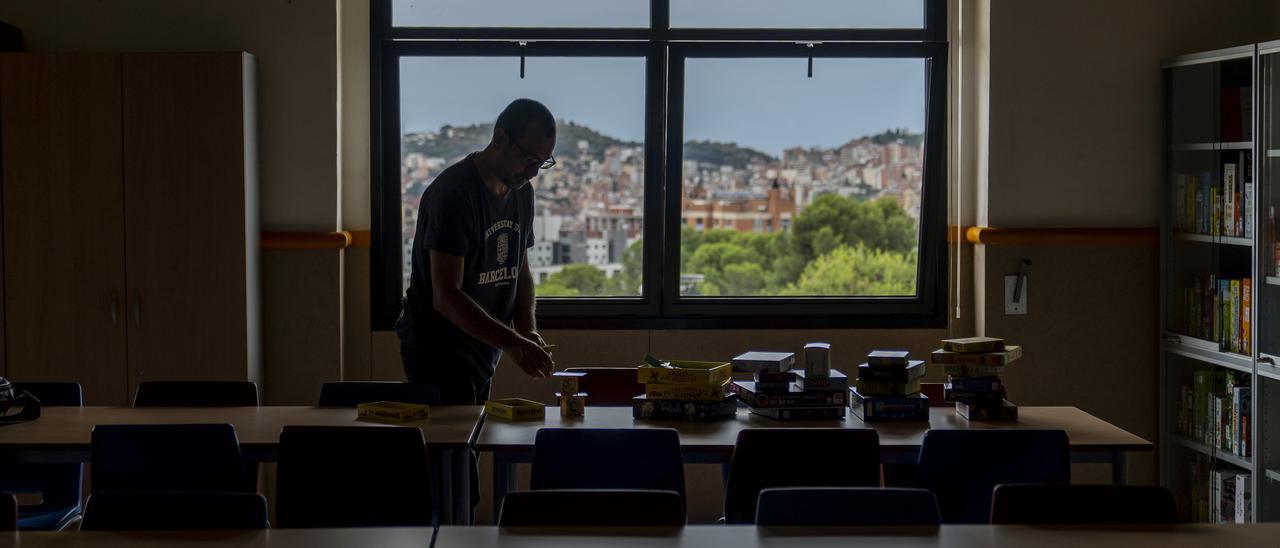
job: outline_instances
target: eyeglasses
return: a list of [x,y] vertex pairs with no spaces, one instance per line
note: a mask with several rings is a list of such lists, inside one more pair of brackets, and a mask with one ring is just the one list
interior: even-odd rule
[[537,155],[526,149],[515,140],[510,141],[523,155],[522,161],[526,167],[531,165],[538,164],[540,169],[544,170],[552,167],[557,164],[554,156],[549,156],[541,161]]

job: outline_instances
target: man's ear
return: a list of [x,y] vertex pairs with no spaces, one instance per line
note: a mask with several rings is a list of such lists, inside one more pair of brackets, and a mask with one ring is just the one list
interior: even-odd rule
[[504,146],[509,143],[509,137],[503,128],[495,126],[493,131],[492,142],[499,147]]

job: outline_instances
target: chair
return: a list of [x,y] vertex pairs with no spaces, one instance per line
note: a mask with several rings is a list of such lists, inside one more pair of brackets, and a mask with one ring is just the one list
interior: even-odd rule
[[812,428],[766,428],[742,430],[738,435],[727,478],[724,513],[725,521],[730,524],[753,524],[756,514],[756,506],[760,491],[767,488],[823,486],[842,487],[879,487],[880,481],[878,436],[875,430],[866,429]]
[[638,382],[637,368],[633,367],[612,368],[608,367],[579,367],[564,369],[568,372],[582,372],[587,374],[579,379],[580,390],[588,394],[587,406],[631,406],[633,397],[646,393],[644,385]]
[[259,406],[259,397],[257,385],[250,381],[149,381],[140,383],[135,394],[134,407],[214,407]]
[[[7,463],[0,467],[0,491],[23,493],[40,493],[42,501],[38,504],[18,507],[18,528],[26,530],[57,530],[63,528],[82,512],[81,497],[85,469],[82,463]],[[75,382],[19,382],[16,387],[31,392],[46,407],[83,406],[83,394],[81,386]]]
[[268,528],[267,500],[262,495],[253,493],[174,492],[98,492],[89,497],[80,530],[87,531],[198,530],[247,530]]
[[16,498],[12,494],[6,493],[0,493],[0,531],[13,531],[17,530],[18,524],[18,506]]
[[919,489],[841,487],[808,487],[804,488],[774,488],[762,490],[759,495],[755,522],[757,526],[938,526],[941,521],[936,499],[929,490]]
[[992,497],[991,524],[1062,525],[1141,525],[1173,524],[1179,522],[1174,496],[1168,488],[1154,486],[1032,484],[1005,484],[996,486]]
[[91,489],[94,493],[112,491],[163,491],[248,492],[243,484],[242,457],[234,426],[227,424],[167,424],[163,425],[99,425],[94,427],[91,436]]
[[498,520],[499,527],[579,527],[590,526],[613,527],[682,527],[685,523],[683,496],[673,491],[631,490],[609,490],[541,490],[508,493],[503,501]]
[[543,428],[538,430],[535,438],[530,486],[533,490],[556,489],[634,489],[674,491],[683,499],[685,495],[685,482],[679,435],[675,429],[639,429]]
[[922,443],[917,472],[917,487],[931,490],[937,498],[944,523],[987,523],[990,517],[992,489],[999,483],[1070,483],[1069,445],[1066,433],[1060,430],[1005,430],[932,430],[927,433]]
[[431,405],[441,405],[441,397],[438,387],[430,384],[398,382],[363,381],[355,382],[326,382],[322,384],[318,407],[353,407],[363,403],[379,401],[390,401]]
[[280,527],[302,528],[384,526],[426,526],[432,524],[435,510],[428,457],[422,432],[418,428],[363,426],[285,426],[281,431],[278,456],[276,503],[276,524]]

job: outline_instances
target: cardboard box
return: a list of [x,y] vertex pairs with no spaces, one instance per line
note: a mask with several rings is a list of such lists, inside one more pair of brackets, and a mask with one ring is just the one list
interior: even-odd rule
[[384,401],[357,404],[357,419],[381,422],[401,423],[427,419],[429,415],[429,405]]
[[545,412],[546,406],[540,402],[519,398],[505,398],[485,401],[485,408],[486,416],[506,420],[524,420],[545,419]]
[[725,384],[731,377],[731,365],[727,362],[673,360],[669,363],[672,368],[658,367],[646,364],[639,366],[637,370],[638,382],[642,383],[717,386]]

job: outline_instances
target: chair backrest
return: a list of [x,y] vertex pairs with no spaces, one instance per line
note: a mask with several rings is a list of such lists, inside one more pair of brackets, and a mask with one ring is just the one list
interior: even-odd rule
[[1172,524],[1179,522],[1174,496],[1168,488],[1155,486],[1111,485],[1020,484],[1003,484],[996,487],[992,495],[991,524],[1066,525]]
[[767,488],[824,486],[843,487],[878,487],[880,483],[880,469],[878,436],[875,430],[866,429],[810,428],[765,428],[744,430],[739,433],[730,465],[725,493],[725,521],[731,524],[753,523],[756,515],[756,506],[760,491]]
[[990,515],[992,489],[999,483],[1070,483],[1069,443],[1066,433],[1060,430],[994,430],[933,430],[928,432],[923,440],[917,468],[917,487],[929,489],[936,495],[944,523],[987,523]]
[[13,494],[6,493],[0,493],[0,531],[13,531],[17,529],[17,501]]
[[94,427],[91,436],[91,487],[93,492],[118,491],[170,491],[235,492],[244,490],[241,452],[234,428],[231,424],[166,424],[162,425],[99,425]]
[[214,407],[259,406],[259,395],[257,385],[250,381],[147,381],[139,384],[134,400],[134,407]]
[[531,489],[622,489],[667,490],[676,492],[683,498],[685,494],[685,482],[679,435],[675,429],[648,429],[542,428],[536,433],[531,476]]
[[15,388],[26,390],[33,394],[41,403],[42,407],[69,406],[83,406],[83,391],[81,385],[77,382],[14,382]]
[[326,382],[322,384],[318,407],[353,407],[364,402],[389,401],[430,405],[441,405],[441,396],[438,387],[430,384],[389,381],[345,381],[341,382]]
[[645,393],[645,386],[637,380],[637,367],[577,367],[564,369],[568,372],[582,372],[587,374],[579,379],[579,390],[588,394],[586,405],[591,406],[631,406],[634,397]]
[[759,495],[755,522],[757,526],[938,526],[941,521],[936,499],[929,490],[920,489],[847,487],[807,487],[803,488],[774,488],[762,490]]
[[119,531],[167,530],[239,530],[266,529],[268,525],[267,501],[262,495],[254,493],[170,492],[98,492],[88,498],[80,530]]
[[[0,467],[0,492],[39,493],[40,502],[32,505],[24,505],[19,508],[19,519],[23,528],[53,529],[70,513],[77,513],[83,489],[84,465],[79,463],[7,463]],[[83,390],[78,382],[18,382],[15,386],[30,392],[40,400],[42,407],[83,406]]]
[[405,427],[353,426],[285,426],[281,431],[278,458],[276,501],[276,524],[280,527],[308,528],[325,527],[401,526],[424,526],[432,524],[435,507],[427,452],[421,429]]
[[686,523],[682,496],[674,491],[634,490],[541,490],[508,493],[503,501],[498,520],[499,527],[681,527]]

